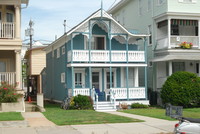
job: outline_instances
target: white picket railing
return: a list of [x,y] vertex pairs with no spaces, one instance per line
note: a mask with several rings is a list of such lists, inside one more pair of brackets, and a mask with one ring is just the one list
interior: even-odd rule
[[14,23],[8,22],[0,22],[0,38],[14,38],[15,34],[15,27]]
[[81,95],[91,96],[90,95],[90,89],[88,88],[79,88],[81,89],[75,88],[73,91],[73,95],[76,96],[80,94]]
[[[110,52],[105,50],[90,50],[92,51],[86,50],[73,50],[68,52],[68,59],[69,63],[72,59],[73,62],[89,62],[90,59],[92,61],[90,62],[109,62],[110,60]],[[128,53],[127,55],[127,51],[111,51],[111,62],[126,62],[128,59],[128,62],[145,62],[145,56],[144,51],[128,51]],[[90,51],[90,55],[89,54]],[[90,56],[90,58],[88,57]]]
[[128,99],[126,98],[133,99],[144,99],[146,97],[145,88],[141,87],[137,87],[139,88],[129,88],[127,91],[127,88],[114,88],[110,89],[112,90],[112,93],[113,91],[115,95],[115,99]]
[[11,85],[17,84],[16,83],[16,77],[15,72],[0,72],[0,82],[6,82]]

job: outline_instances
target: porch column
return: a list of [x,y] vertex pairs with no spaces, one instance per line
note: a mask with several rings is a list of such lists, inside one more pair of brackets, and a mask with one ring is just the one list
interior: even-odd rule
[[112,87],[112,67],[110,67],[110,90]]
[[198,20],[198,47],[200,50],[200,20]]
[[75,77],[74,71],[74,67],[71,68],[71,73],[72,77],[71,75],[72,81],[72,96],[74,96],[74,92],[75,84],[75,79],[74,75]]
[[[148,81],[148,73],[147,75],[148,70],[146,69],[148,69],[146,65],[145,67],[145,71],[144,69],[145,75],[145,97],[147,101],[148,97],[148,90],[147,92],[148,89],[148,85],[147,87]],[[148,53],[147,46],[147,39],[145,36],[144,41],[144,45],[145,59],[145,64],[147,65],[148,64],[147,51]]]
[[92,89],[93,88],[92,85],[92,69],[93,68],[89,67],[89,84],[90,92],[90,96],[92,96],[91,88]]
[[127,100],[129,100],[129,69],[130,68],[126,67],[126,80],[127,94]]
[[138,71],[138,67],[135,67],[134,70],[134,76],[135,80],[134,81],[134,85],[135,87],[139,87],[139,82]]
[[[129,69],[130,68],[126,67],[126,81],[127,95],[127,100],[129,100]],[[129,41],[128,36],[127,34],[126,39],[126,63],[128,64],[129,63],[128,58],[128,51],[129,50],[128,43],[128,39]]]
[[71,65],[73,62],[73,51],[72,53],[73,49],[73,34],[71,34]]
[[21,20],[20,11],[20,7],[21,6],[17,5],[15,7],[15,16],[16,20],[15,18],[16,22],[15,28],[16,26],[15,30],[16,29],[15,35],[16,33],[16,36],[14,36],[18,39],[20,39],[21,30],[20,29],[20,23],[21,25],[20,18]]
[[21,51],[19,50],[15,50],[15,64],[16,74],[16,78],[17,88],[21,88]]
[[169,73],[169,76],[171,76],[173,72],[172,71],[172,61],[169,61],[169,66],[168,67],[169,71],[168,69]]
[[168,47],[170,50],[171,46],[171,19],[168,19]]

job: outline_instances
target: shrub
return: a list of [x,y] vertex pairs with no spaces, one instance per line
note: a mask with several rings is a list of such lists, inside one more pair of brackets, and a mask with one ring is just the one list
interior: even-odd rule
[[188,72],[178,72],[174,73],[169,77],[168,78],[164,84],[161,91],[161,97],[164,104],[169,103],[170,103],[173,105],[179,106],[190,107],[198,106],[200,103],[200,79],[196,74]]
[[131,103],[131,108],[148,108],[150,106],[138,103],[133,103],[132,105]]
[[87,96],[80,95],[73,97],[70,101],[70,109],[93,109],[93,102],[90,96]]
[[5,82],[1,82],[0,89],[0,103],[3,103],[16,102],[19,100],[17,99],[23,96],[22,94],[18,94],[16,91],[15,86],[10,85]]

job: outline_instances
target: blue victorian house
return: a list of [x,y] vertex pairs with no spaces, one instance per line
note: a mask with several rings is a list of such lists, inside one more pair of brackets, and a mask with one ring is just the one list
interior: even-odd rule
[[134,34],[128,31],[108,14],[104,10],[100,9],[87,18],[55,41],[45,49],[47,58],[46,77],[46,86],[44,90],[44,95],[46,99],[50,99],[56,101],[61,101],[66,97],[76,96],[78,94],[91,96],[93,98],[95,111],[108,110],[116,110],[116,106],[122,103],[130,104],[136,102],[147,104],[149,104],[147,97],[147,66],[146,39],[147,35]]

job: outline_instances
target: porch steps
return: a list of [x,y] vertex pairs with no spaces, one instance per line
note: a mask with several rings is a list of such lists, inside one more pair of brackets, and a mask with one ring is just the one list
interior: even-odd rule
[[100,112],[111,111],[116,111],[116,108],[114,107],[114,103],[103,101],[104,102],[100,102],[102,101],[98,102],[98,107],[96,110],[96,104],[93,105],[95,110],[96,111]]

